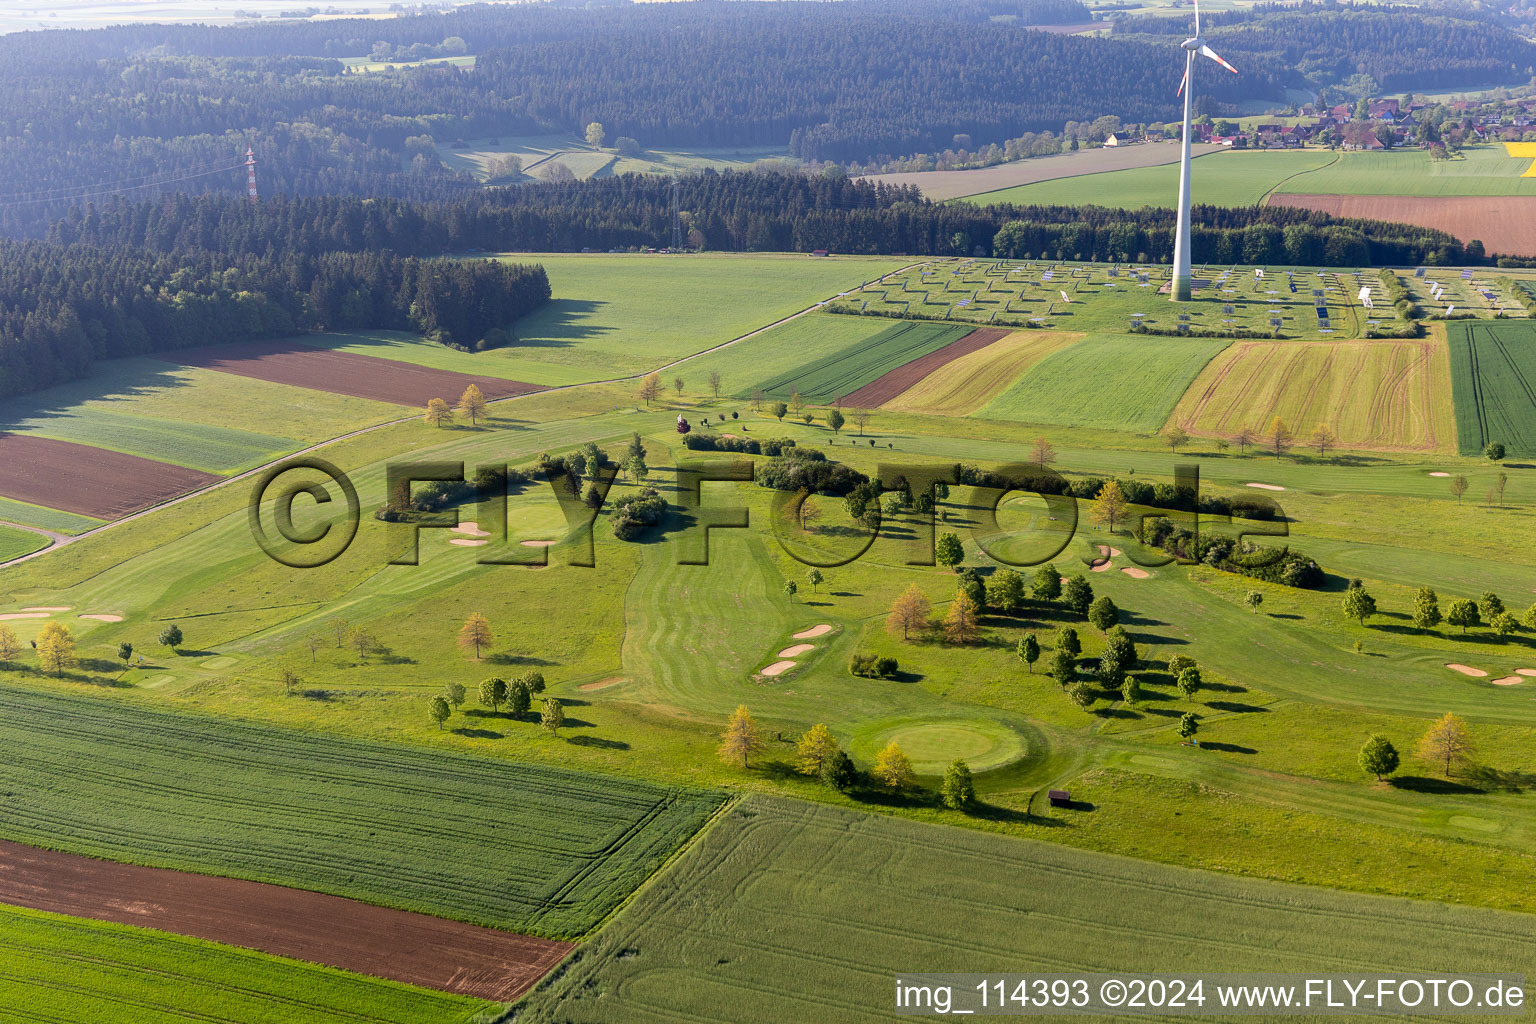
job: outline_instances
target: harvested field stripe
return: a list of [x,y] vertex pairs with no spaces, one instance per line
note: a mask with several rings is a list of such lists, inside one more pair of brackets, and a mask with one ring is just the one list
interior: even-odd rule
[[980,409],[1040,361],[1054,352],[1076,342],[1083,335],[1039,330],[1027,330],[1017,332],[984,349],[959,358],[936,370],[883,406],[890,410],[941,415],[968,415]]
[[254,882],[123,864],[0,841],[0,902],[14,906],[155,929],[251,949],[443,991],[501,1002],[516,999],[565,956],[572,945],[391,909],[308,891]]
[[542,386],[498,378],[437,370],[394,360],[314,348],[290,341],[261,341],[215,346],[163,354],[167,361],[290,385],[413,407],[422,407],[432,398],[442,398],[452,404],[470,383],[478,385],[487,399],[507,398],[546,389]]
[[803,364],[760,385],[765,394],[777,398],[788,398],[797,390],[806,401],[816,404],[828,403],[853,393],[889,371],[936,350],[969,334],[975,326],[900,320],[873,337],[856,343],[813,362]]
[[0,494],[15,500],[99,519],[115,519],[221,480],[218,475],[79,444],[28,435],[0,434]]
[[877,408],[922,380],[934,371],[957,359],[986,348],[1010,334],[1008,329],[981,328],[972,331],[962,338],[887,372],[867,385],[843,397],[844,402],[853,407]]

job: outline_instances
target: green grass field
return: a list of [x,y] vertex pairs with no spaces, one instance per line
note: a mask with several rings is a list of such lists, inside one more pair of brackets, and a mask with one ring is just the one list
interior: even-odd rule
[[47,546],[50,542],[49,538],[36,533],[0,525],[0,562],[19,557]]
[[1476,321],[1447,323],[1453,393],[1460,448],[1463,455],[1478,455],[1491,440],[1503,442],[1511,454],[1522,456],[1536,455],[1536,353],[1536,330],[1529,322],[1500,323]]
[[722,379],[722,394],[741,399],[748,398],[762,380],[786,375],[805,363],[822,359],[855,345],[862,344],[889,328],[891,324],[880,319],[843,316],[813,312],[786,322],[752,339],[691,358],[676,368],[674,373],[694,382],[696,387],[707,383],[710,373],[719,372]]
[[75,919],[11,907],[0,907],[0,945],[6,965],[0,976],[0,1019],[65,1024],[86,1020],[132,1021],[136,1024],[171,1024],[193,1018],[239,1024],[342,1024],[448,1024],[476,1019],[486,1006],[477,1001],[213,943],[141,929]]
[[1500,196],[1533,194],[1532,180],[1520,177],[1530,167],[1530,159],[1510,157],[1502,144],[1466,147],[1460,159],[1435,161],[1424,151],[1412,148],[1380,152],[1341,153],[1338,160],[1280,183],[1276,189],[1279,193],[1316,194],[1432,196]]
[[[1179,166],[1175,163],[1042,182],[969,197],[965,201],[984,204],[1009,203],[1025,205],[1092,204],[1114,208],[1171,207],[1177,199]],[[1262,203],[1264,197],[1290,176],[1318,170],[1337,157],[1324,150],[1279,151],[1235,151],[1215,153],[1201,157],[1192,163],[1192,187],[1200,202],[1214,205],[1243,206]]]
[[72,535],[103,525],[103,521],[63,511],[30,504],[12,499],[0,497],[0,520]]
[[[1324,961],[1340,973],[1370,973],[1389,963],[1402,972],[1498,972],[1536,952],[1536,918],[1226,878],[1001,837],[888,820],[774,799],[752,798],[739,804],[665,877],[649,888],[564,972],[525,998],[519,1021],[585,1024],[703,1019],[744,1024],[790,1020],[884,1021],[891,1019],[893,979],[905,972],[1303,972]],[[1064,941],[1065,928],[1084,941]]]
[[1206,364],[1229,344],[1224,340],[1091,335],[1076,344],[1049,355],[977,414],[982,417],[1040,424],[1091,425],[1144,433],[1158,430]]
[[[720,800],[716,795],[508,764],[484,764],[467,759],[102,703],[94,699],[5,687],[5,703],[13,710],[0,731],[18,752],[1,771],[6,790],[32,810],[0,827],[9,839],[91,855],[290,885],[550,937],[580,936],[615,907],[694,831]],[[321,692],[302,699],[326,701]]]
[[631,376],[704,351],[781,319],[848,288],[854,288],[908,262],[886,258],[838,257],[823,259],[792,255],[697,255],[519,254],[507,258],[544,265],[550,277],[554,298],[545,307],[513,326],[519,345],[472,355],[397,335],[323,335],[305,339],[311,343],[440,368],[549,385],[561,385]]
[[789,371],[761,380],[757,386],[768,396],[787,399],[797,392],[811,404],[828,404],[857,390],[888,372],[962,338],[972,329],[968,326],[907,321],[886,324],[883,330],[817,360],[802,364]]

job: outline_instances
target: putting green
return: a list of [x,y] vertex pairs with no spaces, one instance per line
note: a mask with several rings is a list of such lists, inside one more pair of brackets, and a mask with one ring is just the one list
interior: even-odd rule
[[973,772],[992,770],[1019,760],[1028,752],[1025,738],[1002,723],[979,718],[957,718],[932,721],[916,719],[889,720],[871,724],[850,743],[857,757],[871,764],[878,752],[894,740],[911,761],[915,772],[926,775],[939,775],[955,759],[964,759]]

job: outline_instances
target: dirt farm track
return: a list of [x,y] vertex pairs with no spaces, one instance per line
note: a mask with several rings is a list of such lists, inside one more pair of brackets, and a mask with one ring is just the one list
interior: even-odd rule
[[285,887],[104,861],[0,841],[0,902],[50,912],[157,929],[431,988],[500,1002],[511,1001],[527,990],[562,959],[571,945]]
[[1536,196],[1422,197],[1334,195],[1277,194],[1270,197],[1269,204],[1316,210],[1340,217],[1402,222],[1446,231],[1462,241],[1481,240],[1489,253],[1517,256],[1536,256]]

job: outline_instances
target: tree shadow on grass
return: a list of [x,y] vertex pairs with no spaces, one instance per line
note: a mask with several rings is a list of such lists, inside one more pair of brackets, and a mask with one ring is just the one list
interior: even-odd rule
[[[594,748],[618,750],[628,750],[631,746],[627,742],[601,737],[581,735],[569,738],[565,741],[574,745]],[[566,724],[570,724],[568,719]]]
[[556,664],[549,660],[528,655],[520,655],[503,652],[498,652],[486,656],[482,661],[487,664],[508,665],[535,665],[544,666]]
[[[1143,715],[1131,709],[1123,707],[1096,708],[1092,713],[1101,718],[1108,719],[1142,719]],[[1119,700],[1118,695],[1106,699]]]
[[1467,779],[1487,789],[1510,792],[1519,792],[1536,785],[1536,772],[1513,770],[1504,770],[1478,765],[1467,768]]
[[1247,754],[1251,755],[1257,753],[1256,749],[1235,744],[1213,741],[1201,741],[1200,748],[1231,753]]
[[491,730],[479,728],[456,727],[448,730],[456,735],[472,738],[490,739],[494,740],[504,738],[504,734]]
[[1270,708],[1254,705],[1228,701],[1210,701],[1207,706],[1213,709],[1233,713],[1264,713],[1269,712]]
[[1484,789],[1451,779],[1416,776],[1398,776],[1389,780],[1393,787],[1414,792],[1437,794],[1477,794],[1486,793]]

